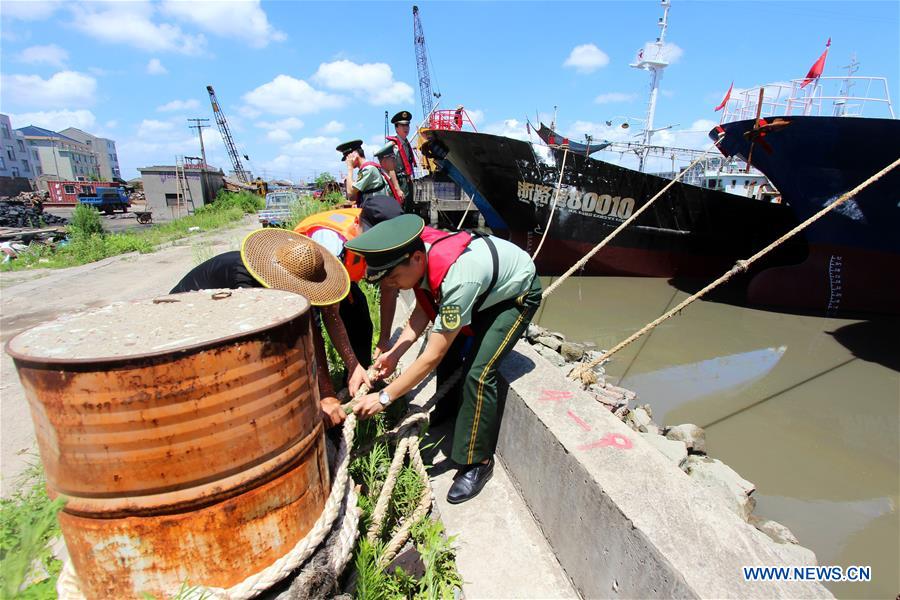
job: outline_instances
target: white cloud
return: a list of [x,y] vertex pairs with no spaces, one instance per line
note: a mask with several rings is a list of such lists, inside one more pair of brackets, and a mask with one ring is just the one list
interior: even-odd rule
[[284,33],[274,28],[261,8],[259,0],[225,2],[221,1],[200,1],[166,0],[162,6],[162,12],[183,21],[189,22],[213,34],[224,37],[240,39],[252,47],[263,48],[273,41],[284,41],[287,37]]
[[158,58],[151,58],[146,67],[146,72],[151,75],[164,75],[168,73],[168,71]]
[[54,109],[71,109],[91,105],[95,99],[96,81],[93,77],[75,71],[59,71],[46,80],[36,75],[2,75],[2,88],[3,104],[10,102],[25,106],[29,109],[49,108]]
[[16,19],[30,21],[42,20],[51,16],[56,10],[62,6],[61,0],[49,0],[45,1],[31,0],[29,1],[7,1],[3,2],[2,13],[3,17],[9,19]]
[[340,60],[329,63],[322,63],[311,79],[328,89],[351,92],[373,105],[409,103],[413,102],[413,88],[406,83],[395,81],[391,67],[385,63],[374,63],[358,64],[348,60]]
[[508,119],[503,121],[487,124],[481,131],[491,134],[515,139],[528,140],[528,134],[526,124],[515,119]]
[[484,111],[477,109],[471,109],[465,108],[466,114],[467,114],[476,127],[484,120]]
[[340,133],[344,131],[345,127],[344,123],[335,120],[331,120],[323,126],[320,130],[321,133],[326,134],[335,134]]
[[326,108],[338,108],[344,104],[344,98],[314,89],[305,81],[281,74],[277,76],[271,81],[256,88],[243,96],[244,101],[252,108],[273,114],[286,116],[313,113]]
[[72,9],[72,26],[93,38],[104,42],[129,45],[147,51],[165,51],[193,55],[204,54],[206,46],[206,38],[201,34],[194,35],[186,33],[176,25],[154,21],[154,6],[147,2],[131,2],[81,3],[75,4]]
[[138,127],[137,134],[139,138],[146,138],[168,133],[174,131],[175,127],[173,123],[166,121],[162,121],[151,119],[144,119]]
[[17,57],[17,61],[29,64],[45,64],[59,68],[64,68],[65,64],[69,57],[68,52],[62,48],[54,44],[33,46],[24,49]]
[[299,129],[304,126],[304,122],[296,117],[291,117],[277,121],[265,121],[257,122],[256,126],[264,129],[275,130],[280,129],[285,131],[289,131]]
[[627,102],[635,100],[637,96],[633,93],[611,92],[598,95],[595,99],[595,103],[600,104]]
[[299,139],[295,142],[283,146],[280,154],[270,161],[261,165],[269,171],[283,175],[290,175],[312,179],[313,172],[329,171],[337,176],[343,168],[343,163],[340,162],[340,154],[336,152],[335,147],[342,141],[338,138],[330,136],[313,136]]
[[94,127],[96,120],[95,116],[90,110],[73,110],[41,111],[12,114],[8,115],[16,128],[32,125],[56,131],[72,127],[87,131]]
[[655,59],[664,60],[671,64],[677,62],[683,54],[683,49],[673,43],[667,42],[660,47],[654,42],[647,42],[642,48],[644,59]]
[[282,143],[289,142],[293,139],[291,134],[287,131],[282,129],[274,129],[267,132],[266,139],[269,141],[276,143]]
[[195,99],[190,99],[186,100],[174,100],[160,106],[155,109],[159,112],[168,112],[192,110],[198,108],[201,104]]
[[[177,156],[200,156],[200,145],[196,133],[190,131],[179,122],[146,119],[139,124],[131,135],[122,135],[117,141],[117,149],[124,176],[128,177],[137,176],[137,168],[152,165],[173,165]],[[203,138],[208,161],[210,165],[221,168],[227,173],[231,166],[219,133],[211,129],[204,129]]]
[[563,66],[573,68],[579,73],[591,73],[599,68],[604,67],[609,63],[609,59],[608,55],[593,44],[584,44],[574,47],[570,54],[563,64]]

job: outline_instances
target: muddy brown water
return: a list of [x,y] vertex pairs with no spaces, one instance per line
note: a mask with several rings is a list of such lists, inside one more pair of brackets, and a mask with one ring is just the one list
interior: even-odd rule
[[[826,584],[835,595],[846,598],[894,598],[900,590],[900,380],[900,318],[824,318],[753,309],[723,303],[699,301],[616,355],[606,369],[611,382],[637,391],[640,402],[651,404],[657,424],[695,423],[706,429],[709,452],[756,485],[757,514],[783,523],[795,533],[802,544],[815,551],[820,565],[871,565],[872,582]],[[592,341],[607,349],[690,295],[674,287],[666,279],[609,277],[572,278],[546,301],[535,318],[539,324],[567,335],[571,340]]]

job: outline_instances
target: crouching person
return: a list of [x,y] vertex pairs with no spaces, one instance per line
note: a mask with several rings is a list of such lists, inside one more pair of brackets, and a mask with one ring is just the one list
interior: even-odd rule
[[[313,308],[317,323],[320,316],[349,374],[348,387],[353,395],[363,383],[370,385],[365,369],[354,353],[346,330],[339,314],[339,304],[350,292],[350,278],[340,260],[311,239],[297,233],[280,229],[267,228],[252,232],[244,240],[240,251],[225,252],[202,263],[187,273],[170,292],[171,294],[207,289],[228,289],[258,287],[272,288],[301,294],[309,300]],[[345,418],[345,414],[335,393],[328,370],[324,341],[319,326],[313,326],[318,385],[323,420],[327,426],[339,425]]]
[[460,368],[462,374],[457,390],[442,397],[434,413],[456,414],[451,458],[460,466],[447,498],[450,503],[461,503],[477,495],[492,475],[494,454],[504,407],[497,390],[497,367],[523,333],[540,304],[541,288],[531,257],[515,245],[497,238],[464,232],[448,233],[425,227],[421,217],[407,214],[379,224],[346,244],[347,248],[365,257],[367,264],[367,279],[401,289],[414,289],[416,296],[416,308],[396,344],[377,358],[374,367],[379,377],[385,377],[394,371],[400,358],[425,329],[430,321],[434,321],[433,331],[423,352],[412,364],[380,393],[364,396],[353,410],[362,418],[370,417],[415,387],[433,371],[437,370],[439,388]]

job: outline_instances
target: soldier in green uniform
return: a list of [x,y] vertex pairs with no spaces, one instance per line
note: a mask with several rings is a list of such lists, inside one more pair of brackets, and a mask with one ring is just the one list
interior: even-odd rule
[[[361,208],[368,198],[377,195],[390,195],[402,203],[402,197],[387,175],[377,163],[366,161],[361,140],[353,140],[336,146],[337,151],[342,153],[342,160],[346,162],[348,172],[345,182],[347,198],[357,206]],[[354,172],[358,168],[358,172],[354,178]]]
[[414,175],[415,157],[408,138],[412,116],[411,112],[403,110],[395,114],[391,120],[395,127],[396,136],[386,136],[389,143],[394,144],[397,164],[397,178],[400,190],[405,198],[404,206],[407,213],[413,211],[414,195]]
[[412,364],[380,393],[363,396],[353,411],[363,419],[378,413],[394,400],[411,390],[433,371],[437,370],[439,387],[461,365],[462,371],[460,395],[449,394],[440,400],[437,409],[457,413],[451,458],[461,467],[448,494],[448,502],[461,503],[477,495],[492,474],[493,461],[504,405],[497,392],[497,367],[523,333],[541,302],[541,286],[529,254],[503,239],[462,232],[451,234],[424,226],[424,221],[416,215],[403,215],[379,224],[346,244],[347,248],[364,256],[367,262],[367,279],[402,289],[414,289],[417,300],[416,307],[396,344],[378,357],[373,365],[379,377],[385,377],[394,371],[399,359],[433,319],[434,327],[423,352]]

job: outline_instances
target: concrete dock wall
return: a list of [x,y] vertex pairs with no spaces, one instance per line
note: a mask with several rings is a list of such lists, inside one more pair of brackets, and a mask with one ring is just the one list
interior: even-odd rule
[[778,544],[739,517],[692,480],[672,462],[523,342],[521,341],[499,369],[507,399],[497,452],[578,592],[588,598],[831,598],[830,592],[817,582],[748,582],[743,579],[742,566],[809,565],[810,554],[791,544]]

